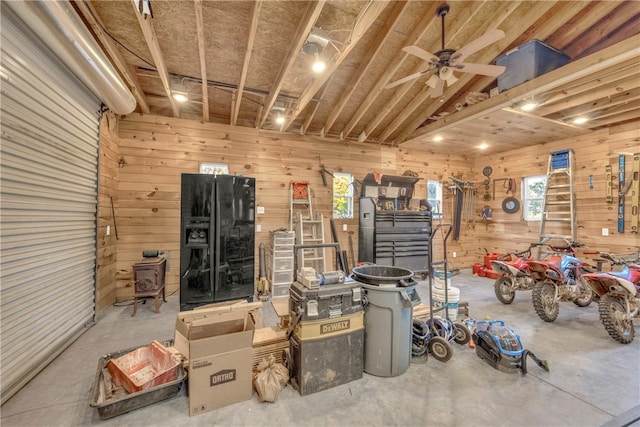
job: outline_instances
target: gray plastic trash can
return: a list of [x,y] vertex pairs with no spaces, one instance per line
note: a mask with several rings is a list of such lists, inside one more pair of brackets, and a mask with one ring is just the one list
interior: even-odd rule
[[[364,371],[373,375],[386,377],[401,375],[407,370],[411,361],[412,327],[412,315],[413,307],[421,302],[415,288],[416,282],[412,280],[413,273],[409,270],[394,267],[376,266],[354,267],[354,274],[359,281],[365,280],[362,284],[366,298],[364,321],[365,327]],[[380,274],[384,275],[380,284],[372,284]]]

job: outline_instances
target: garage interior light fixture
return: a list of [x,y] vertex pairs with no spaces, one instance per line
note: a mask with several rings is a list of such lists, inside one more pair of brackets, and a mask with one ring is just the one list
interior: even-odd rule
[[189,97],[187,92],[179,91],[172,91],[172,97],[178,102],[184,102],[188,101]]
[[523,111],[528,112],[535,110],[537,108],[538,104],[533,101],[526,101],[525,103],[521,105],[520,109]]
[[281,125],[285,123],[286,119],[286,108],[281,105],[277,104],[273,106],[271,110],[271,114],[273,115],[273,119],[276,124]]
[[326,69],[326,63],[320,56],[329,42],[330,38],[327,32],[317,27],[312,29],[302,47],[301,51],[306,55],[313,56],[314,61],[312,65],[312,70],[317,73],[320,73]]
[[438,135],[433,138],[434,143],[435,142],[440,142],[444,140],[444,138],[440,135]]
[[573,124],[580,125],[585,123],[589,121],[588,117],[580,116],[572,120]]

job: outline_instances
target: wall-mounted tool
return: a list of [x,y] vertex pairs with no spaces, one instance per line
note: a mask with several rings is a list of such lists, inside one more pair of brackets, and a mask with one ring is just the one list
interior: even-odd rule
[[518,212],[518,211],[520,207],[520,202],[514,197],[508,197],[504,199],[502,203],[502,207],[503,211],[510,214]]
[[610,165],[606,165],[605,168],[605,178],[606,196],[606,200],[609,204],[613,203],[613,193],[612,186],[613,188],[612,179],[612,166]]
[[633,156],[632,188],[632,197],[631,220],[631,233],[638,233],[639,212],[640,196],[640,153],[634,153]]
[[496,182],[503,182],[503,186],[505,189],[507,194],[510,193],[514,194],[515,188],[515,182],[516,181],[511,178],[504,178],[500,179],[494,179],[493,182],[493,195],[492,199],[495,200],[496,186]]
[[619,171],[618,174],[618,181],[619,185],[618,190],[618,232],[620,233],[624,232],[624,206],[625,192],[624,188],[625,178],[625,157],[624,153],[619,155],[618,164]]

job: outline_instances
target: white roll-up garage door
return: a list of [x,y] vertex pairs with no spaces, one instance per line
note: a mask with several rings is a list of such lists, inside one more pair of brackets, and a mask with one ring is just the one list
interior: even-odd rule
[[0,101],[2,133],[0,155],[0,280],[1,387],[3,403],[53,359],[94,321],[96,246],[96,221],[100,101],[77,80],[7,8],[3,8],[1,20],[1,75],[2,93]]

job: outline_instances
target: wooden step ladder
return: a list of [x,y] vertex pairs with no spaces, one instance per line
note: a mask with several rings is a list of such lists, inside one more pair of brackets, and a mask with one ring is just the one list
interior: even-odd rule
[[[540,243],[544,244],[552,240],[576,241],[577,235],[576,207],[574,185],[574,153],[572,149],[550,152],[548,163],[547,178],[544,198],[543,213],[540,228]],[[539,258],[544,254],[543,246],[539,246]]]
[[[290,186],[290,210],[289,214],[290,222],[290,229],[295,231],[296,241],[296,245],[307,245],[324,244],[324,219],[322,214],[313,213],[313,207],[311,197],[311,190],[308,182],[291,181]],[[326,271],[326,265],[325,252],[324,248],[315,248],[297,251],[297,269],[299,270],[303,267],[313,267],[317,273]]]

